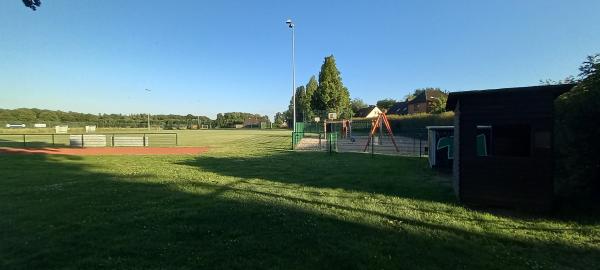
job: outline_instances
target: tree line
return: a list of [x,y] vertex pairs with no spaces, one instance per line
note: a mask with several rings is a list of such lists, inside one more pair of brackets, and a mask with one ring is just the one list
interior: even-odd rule
[[240,112],[230,112],[226,113],[221,113],[217,114],[217,117],[213,124],[217,127],[228,128],[232,128],[238,124],[242,124],[247,121],[258,122],[258,123],[263,122],[270,123],[269,116],[256,114]]
[[[99,127],[147,127],[148,114],[97,114],[83,113],[68,111],[52,110],[32,108],[19,108],[17,109],[0,109],[0,122],[3,126],[7,124],[27,124],[29,127],[36,123],[43,123],[50,127],[56,125],[67,124],[73,126],[95,125]],[[190,128],[194,125],[208,125],[212,127],[219,127],[224,128],[233,127],[237,124],[241,124],[250,119],[262,122],[270,123],[268,117],[264,115],[240,112],[230,112],[226,113],[219,113],[215,121],[206,116],[197,116],[190,114],[185,115],[165,114],[150,115],[150,121],[152,126],[159,126],[167,129],[176,128]]]

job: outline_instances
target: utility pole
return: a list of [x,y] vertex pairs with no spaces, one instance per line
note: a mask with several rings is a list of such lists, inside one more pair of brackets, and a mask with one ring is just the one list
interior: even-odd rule
[[293,107],[293,132],[296,132],[296,97],[295,75],[295,25],[290,18],[285,22],[292,31],[292,79]]
[[[148,111],[147,116],[147,128],[150,132],[150,114]],[[150,94],[151,92],[151,90],[146,88],[145,91]]]

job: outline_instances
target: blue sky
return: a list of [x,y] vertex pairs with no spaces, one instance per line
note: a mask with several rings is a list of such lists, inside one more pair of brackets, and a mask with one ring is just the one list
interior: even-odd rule
[[597,19],[600,1],[376,1],[162,1],[106,0],[102,1],[42,0],[42,7],[36,12],[26,9],[21,0],[1,0],[0,5],[0,108],[34,107],[96,113],[150,113],[202,114],[213,118],[218,112],[241,111],[271,115],[286,109],[291,93],[291,34],[284,21],[291,17],[296,23],[297,84],[305,84],[311,75],[317,75],[324,57],[333,54],[351,95],[372,104],[385,97],[400,99],[415,88],[436,87],[451,91],[534,85],[541,79],[558,79],[577,74],[577,68],[587,55],[600,52],[600,24]]

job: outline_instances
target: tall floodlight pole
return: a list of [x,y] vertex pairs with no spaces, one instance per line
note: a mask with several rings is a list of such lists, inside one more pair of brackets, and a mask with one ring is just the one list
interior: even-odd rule
[[292,82],[293,104],[293,132],[296,132],[296,105],[295,74],[295,25],[290,18],[285,22],[292,31]]
[[[150,114],[148,111],[147,116],[147,127],[149,131],[150,129]],[[149,89],[145,89],[146,92],[150,93],[152,91]]]

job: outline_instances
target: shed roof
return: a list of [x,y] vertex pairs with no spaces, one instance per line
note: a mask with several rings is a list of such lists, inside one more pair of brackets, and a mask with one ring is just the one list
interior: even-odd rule
[[543,92],[547,92],[551,93],[556,96],[568,91],[577,84],[559,84],[557,85],[550,85],[532,86],[524,87],[504,88],[494,89],[453,92],[449,94],[446,106],[446,111],[453,111],[456,107],[457,102],[460,98],[470,96],[485,95],[489,95],[507,93],[520,93]]

